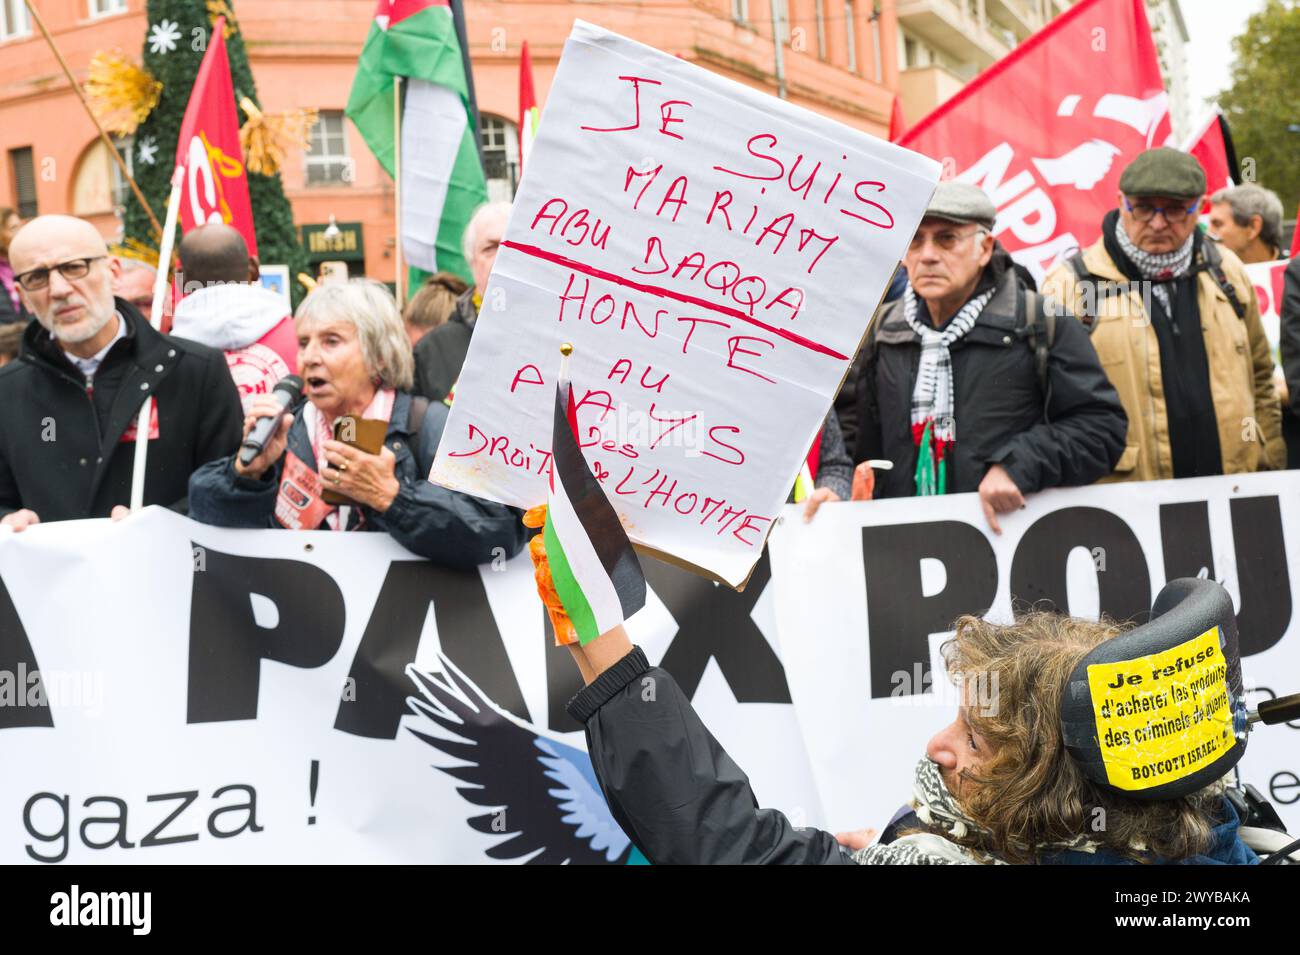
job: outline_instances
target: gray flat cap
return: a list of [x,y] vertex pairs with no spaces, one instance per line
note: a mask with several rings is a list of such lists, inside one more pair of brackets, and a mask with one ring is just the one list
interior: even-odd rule
[[1190,199],[1200,197],[1206,190],[1206,176],[1198,160],[1189,153],[1167,147],[1160,147],[1142,152],[1123,170],[1119,182],[1119,189],[1127,196],[1148,196]]
[[925,212],[925,217],[933,217],[961,223],[977,223],[992,231],[996,217],[996,208],[986,193],[974,185],[950,180],[939,183]]

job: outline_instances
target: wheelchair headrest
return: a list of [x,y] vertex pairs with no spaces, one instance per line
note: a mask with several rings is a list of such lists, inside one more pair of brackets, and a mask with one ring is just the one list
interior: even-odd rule
[[1059,709],[1066,749],[1090,780],[1112,793],[1140,800],[1174,799],[1193,793],[1226,774],[1245,753],[1245,733],[1236,734],[1234,720],[1243,692],[1235,612],[1229,594],[1215,581],[1185,578],[1169,582],[1156,597],[1150,622],[1097,645],[1073,670]]

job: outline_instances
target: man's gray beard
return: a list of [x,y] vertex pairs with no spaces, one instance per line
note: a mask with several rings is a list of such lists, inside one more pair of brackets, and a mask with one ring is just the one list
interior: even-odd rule
[[99,333],[115,315],[114,310],[108,310],[102,319],[92,325],[88,325],[84,321],[74,330],[56,323],[46,327],[57,340],[63,343],[75,344],[89,340]]

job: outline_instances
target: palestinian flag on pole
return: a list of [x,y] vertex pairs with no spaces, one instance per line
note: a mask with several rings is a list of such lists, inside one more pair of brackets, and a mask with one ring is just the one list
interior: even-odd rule
[[466,68],[448,0],[380,0],[362,52],[345,112],[390,177],[395,175],[395,131],[394,78],[407,76],[402,117],[402,249],[411,270],[411,285],[422,282],[426,273],[447,269],[473,281],[461,249],[462,234],[474,209],[487,201],[486,185],[471,119]]
[[646,584],[643,572],[618,516],[586,462],[577,440],[576,409],[567,375],[562,371],[556,394],[550,487],[544,535],[546,553],[556,592],[583,646],[624,621],[645,606]]

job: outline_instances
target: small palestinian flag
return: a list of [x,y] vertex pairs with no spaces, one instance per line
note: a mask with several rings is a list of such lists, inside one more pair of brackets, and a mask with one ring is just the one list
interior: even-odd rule
[[577,439],[576,410],[568,377],[563,370],[557,388],[553,430],[552,466],[544,537],[546,552],[555,589],[583,646],[624,621],[645,606],[646,582],[638,560],[616,512],[585,461]]

